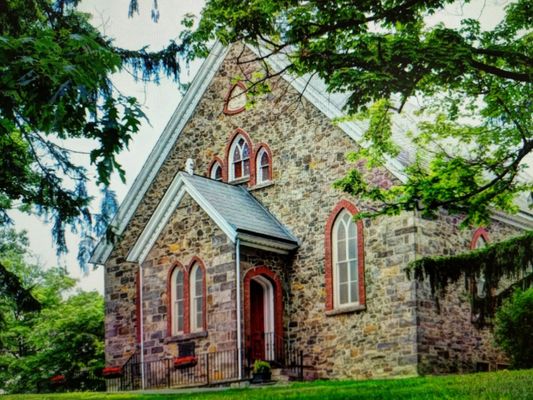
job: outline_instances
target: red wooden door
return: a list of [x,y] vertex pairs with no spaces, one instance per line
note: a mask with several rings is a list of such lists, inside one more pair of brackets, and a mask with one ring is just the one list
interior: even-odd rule
[[265,357],[265,333],[264,328],[265,324],[264,319],[264,289],[260,284],[252,280],[250,283],[250,299],[251,303],[250,318],[251,345],[252,359],[255,360],[259,359],[264,361]]

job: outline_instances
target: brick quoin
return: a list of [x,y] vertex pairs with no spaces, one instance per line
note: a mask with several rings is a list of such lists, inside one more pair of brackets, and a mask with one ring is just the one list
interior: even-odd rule
[[272,284],[274,288],[274,336],[283,338],[283,294],[281,281],[276,273],[275,273],[263,264],[262,266],[257,266],[249,270],[244,277],[243,282],[243,310],[245,338],[245,345],[247,349],[250,345],[249,341],[251,326],[251,301],[250,284],[252,279],[257,276],[262,276],[268,279]]
[[[360,212],[356,206],[346,200],[341,200],[335,207],[328,217],[325,233],[325,278],[326,300],[326,311],[334,310],[333,291],[333,271],[332,248],[332,232],[333,226],[337,217],[343,210],[347,210],[353,216]],[[359,301],[361,305],[366,305],[366,299],[364,277],[364,252],[363,221],[356,221],[357,231],[358,267]]]

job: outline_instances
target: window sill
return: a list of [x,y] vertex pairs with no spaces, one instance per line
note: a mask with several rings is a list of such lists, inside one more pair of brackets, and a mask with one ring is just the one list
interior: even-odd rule
[[173,336],[168,336],[170,337],[165,338],[164,344],[181,342],[191,340],[193,339],[204,338],[208,336],[208,332],[206,331],[202,331],[198,332],[195,332]]
[[229,181],[228,182],[229,184],[236,185],[245,183],[249,182],[250,178],[250,176],[247,176],[243,177]]
[[249,191],[251,191],[266,188],[274,185],[274,181],[266,181],[249,188]]
[[337,315],[351,313],[365,311],[367,306],[363,305],[354,305],[352,306],[348,306],[335,309],[331,310],[329,310],[325,312],[326,316],[335,316]]

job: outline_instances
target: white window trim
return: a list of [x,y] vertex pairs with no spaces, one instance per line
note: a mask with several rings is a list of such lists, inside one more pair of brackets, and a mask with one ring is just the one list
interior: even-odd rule
[[[234,159],[234,152],[241,138],[248,147],[249,156],[248,157],[250,167],[250,158],[252,150],[251,147],[245,137],[239,134],[234,139],[230,148],[228,159],[228,166],[229,172],[228,170],[229,181],[233,181],[237,180],[246,179],[250,177],[250,175],[243,175],[239,178],[235,178]],[[243,162],[243,158],[239,162]],[[242,153],[241,156],[242,158]]]
[[185,275],[183,271],[180,267],[175,267],[172,273],[171,282],[171,304],[172,326],[172,331],[173,335],[184,333],[184,329],[178,331],[177,297],[177,293],[176,289],[177,283],[177,277],[181,271],[183,277],[182,284],[183,288],[182,291],[183,295],[182,299],[183,303],[183,322],[182,326],[185,327]]
[[[196,274],[199,269],[202,274],[202,278],[201,283],[202,287],[202,291],[204,290],[203,285],[203,274],[205,273],[199,265],[198,263],[195,263],[190,271],[189,278],[190,305],[189,309],[190,319],[190,332],[200,332],[204,330],[203,322],[204,314],[203,316],[204,310],[203,304],[202,307],[201,316],[202,320],[200,321],[197,320],[196,302]],[[200,295],[200,301],[204,301],[204,296],[203,292],[201,297]],[[198,326],[198,321],[199,323],[200,326]]]
[[[274,360],[274,355],[275,337],[273,334],[275,333],[274,316],[274,288],[271,282],[266,278],[260,275],[253,278],[253,280],[259,284],[263,289],[264,324],[264,333],[269,335],[265,335],[265,355],[267,360]],[[274,343],[268,343],[269,339],[274,339]]]
[[[478,298],[485,298],[485,294],[484,289],[486,282],[485,274],[481,273],[480,275],[475,277],[474,282],[475,280],[475,293]],[[479,236],[476,240],[474,247],[474,249],[480,249],[486,247],[488,243],[487,243],[486,239],[482,236]]]
[[[336,309],[349,308],[360,305],[360,298],[361,294],[359,288],[359,271],[359,256],[358,252],[359,250],[358,241],[360,240],[357,226],[353,220],[353,215],[344,208],[337,216],[333,225],[331,245],[332,247],[332,258],[333,286],[334,308]],[[338,268],[338,255],[337,236],[338,226],[342,223],[346,232],[346,249],[348,249],[348,230],[342,221],[342,219],[345,213],[349,215],[352,223],[355,224],[355,230],[356,234],[355,241],[356,267],[357,288],[358,298],[354,301],[348,302],[340,305],[340,286]],[[348,265],[348,282],[350,282],[350,271],[349,264],[350,260],[348,257],[345,261]],[[348,296],[351,296],[349,286],[348,288]]]
[[[231,89],[227,98],[226,106],[226,110],[230,112],[235,112],[241,110],[246,107],[247,100],[246,95],[246,89],[237,83]],[[242,105],[232,106],[231,103],[235,102],[239,103],[240,101],[244,101]],[[240,90],[240,93],[234,93]]]
[[266,154],[268,158],[268,164],[267,164],[269,169],[272,168],[271,165],[272,161],[265,148],[261,148],[256,157],[256,184],[261,184],[266,183],[270,181],[269,177],[263,177],[262,174],[262,169],[261,160],[264,154]]
[[214,180],[218,180],[216,178],[216,171],[218,167],[221,171],[221,177],[222,175],[222,168],[219,162],[217,161],[212,165],[210,173],[210,178]]

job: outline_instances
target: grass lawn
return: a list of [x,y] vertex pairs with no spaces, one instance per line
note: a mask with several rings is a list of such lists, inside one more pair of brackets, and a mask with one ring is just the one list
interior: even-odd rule
[[75,393],[32,395],[14,395],[0,396],[0,400],[28,400],[57,399],[61,400],[96,399],[112,400],[133,399],[196,399],[201,400],[236,399],[240,400],[279,399],[363,399],[367,400],[384,399],[402,400],[407,399],[439,399],[512,400],[533,399],[533,369],[522,371],[505,371],[473,374],[388,380],[356,381],[318,381],[307,383],[297,383],[286,386],[280,386],[245,389],[235,389],[218,391],[178,393],[162,393],[158,394],[134,392],[110,394],[102,393]]

